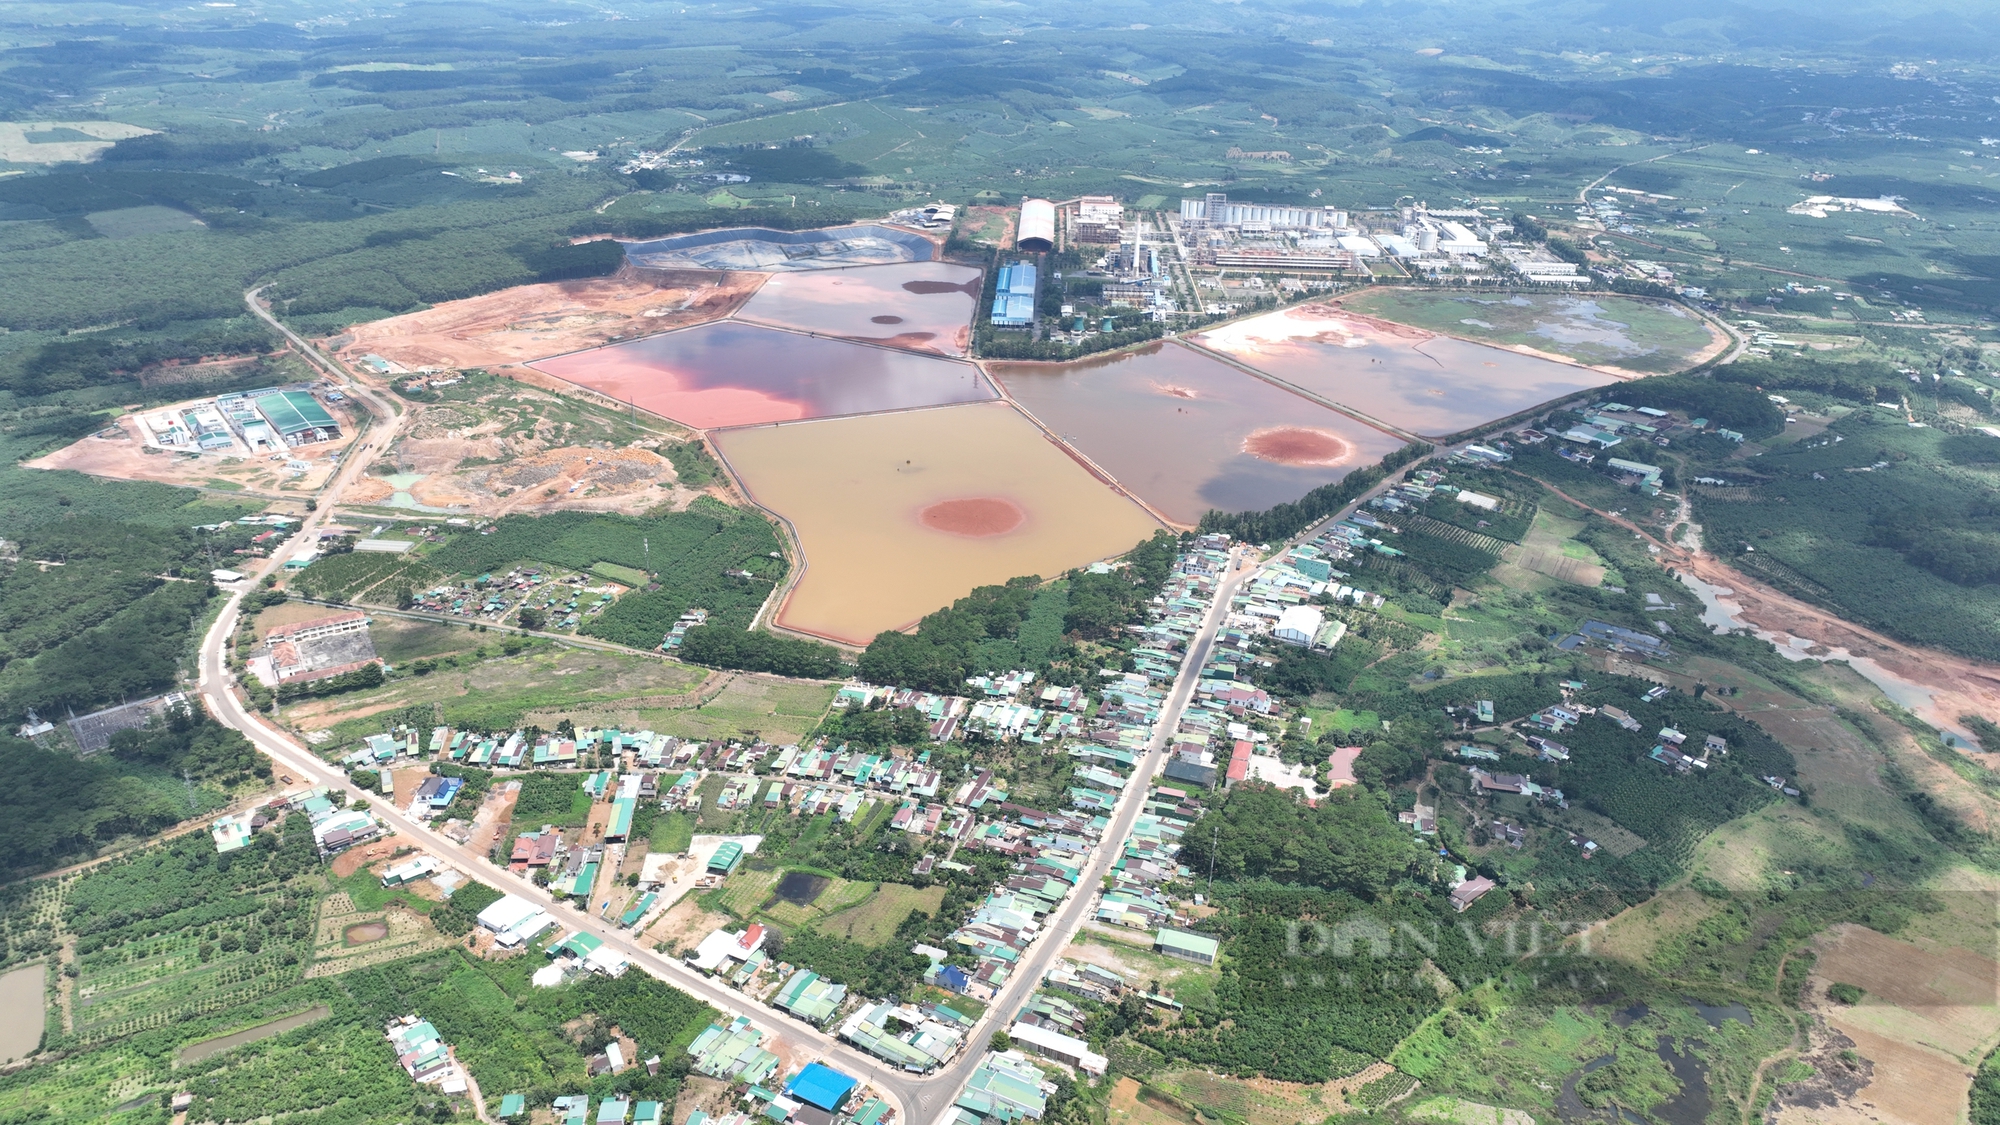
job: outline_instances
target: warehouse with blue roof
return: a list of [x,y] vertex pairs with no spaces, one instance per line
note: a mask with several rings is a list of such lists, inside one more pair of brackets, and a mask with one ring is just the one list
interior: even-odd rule
[[1037,273],[1035,264],[1028,261],[1018,261],[997,270],[991,323],[997,326],[1016,327],[1026,326],[1034,320]]
[[807,1064],[787,1085],[786,1092],[793,1097],[829,1112],[837,1111],[858,1084],[858,1080],[818,1062]]

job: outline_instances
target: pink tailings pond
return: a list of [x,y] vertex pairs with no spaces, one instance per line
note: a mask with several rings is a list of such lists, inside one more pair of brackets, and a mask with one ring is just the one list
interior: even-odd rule
[[1187,347],[1165,342],[1111,357],[1068,364],[993,364],[990,372],[1017,402],[1167,519],[1191,527],[1209,509],[1232,511],[1261,509],[1294,500],[1403,445],[1399,439]]
[[756,501],[789,521],[803,545],[805,570],[776,616],[780,626],[844,642],[864,645],[881,631],[904,628],[979,586],[1030,573],[1049,577],[1129,549],[1160,526],[1138,505],[1099,480],[1011,406],[992,403],[719,431],[710,436]]
[[1350,314],[1328,305],[1302,305],[1227,325],[1194,336],[1197,343],[1322,398],[1404,430],[1428,437],[1449,435],[1585,390],[1618,382],[1602,372]]
[[755,424],[986,400],[998,397],[989,382],[970,364],[890,349],[740,323],[719,322],[537,362],[535,368],[698,429]]
[[965,355],[970,339],[970,323],[980,291],[981,270],[938,261],[772,275],[737,315],[737,319],[898,347],[955,356]]

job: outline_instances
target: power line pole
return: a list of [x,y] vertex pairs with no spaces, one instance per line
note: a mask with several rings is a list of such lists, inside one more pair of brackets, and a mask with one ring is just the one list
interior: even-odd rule
[[1207,893],[1212,898],[1212,889],[1216,856],[1219,838],[1219,825],[1212,826],[1212,838]]

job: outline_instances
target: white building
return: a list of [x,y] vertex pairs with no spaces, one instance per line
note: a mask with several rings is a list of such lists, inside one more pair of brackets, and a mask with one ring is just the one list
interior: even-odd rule
[[1229,202],[1225,193],[1213,192],[1200,200],[1186,199],[1180,200],[1180,218],[1183,223],[1233,227],[1251,231],[1264,230],[1342,229],[1348,226],[1348,212],[1331,207],[1300,207]]
[[1027,199],[1022,202],[1016,246],[1019,250],[1031,252],[1041,252],[1053,249],[1055,241],[1056,211],[1055,206],[1051,201],[1040,199]]
[[1108,1066],[1108,1057],[1090,1051],[1088,1043],[1083,1040],[1056,1032],[1046,1028],[1017,1022],[1009,1030],[1008,1034],[1015,1044],[1034,1051],[1043,1056],[1073,1066],[1095,1076],[1102,1076]]
[[1113,196],[1082,196],[1078,202],[1078,219],[1079,223],[1110,224],[1121,224],[1123,217],[1123,207]]
[[479,926],[493,932],[503,932],[539,912],[541,908],[531,901],[516,895],[509,894],[482,910],[476,919]]
[[1318,609],[1308,605],[1295,605],[1287,608],[1281,613],[1272,633],[1273,639],[1303,647],[1312,645],[1324,623],[1324,614]]

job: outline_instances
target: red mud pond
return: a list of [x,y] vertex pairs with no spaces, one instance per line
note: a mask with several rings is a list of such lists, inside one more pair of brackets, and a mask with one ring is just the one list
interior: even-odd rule
[[971,364],[735,322],[719,322],[537,362],[533,366],[552,375],[699,429],[837,416],[994,399],[998,394]]

